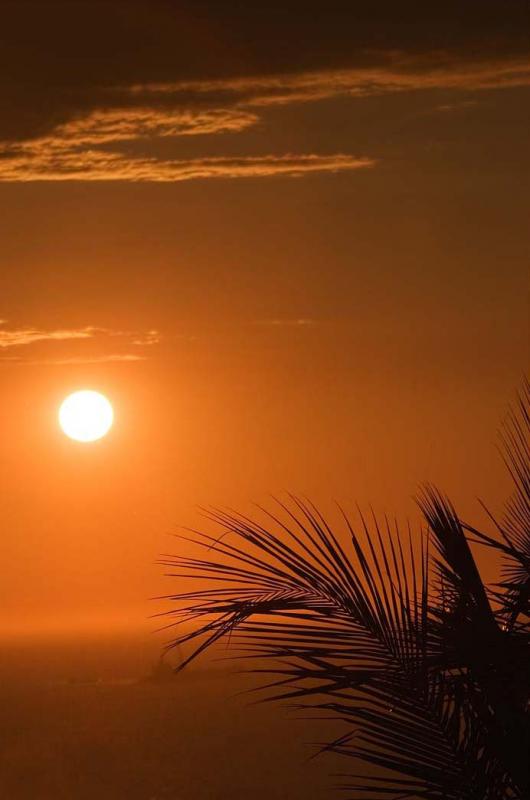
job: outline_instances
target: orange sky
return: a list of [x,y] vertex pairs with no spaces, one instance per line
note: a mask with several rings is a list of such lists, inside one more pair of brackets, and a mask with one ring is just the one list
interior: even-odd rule
[[[2,56],[14,77],[2,84],[6,113],[0,126],[0,312],[2,588],[0,627],[10,633],[91,626],[148,627],[149,596],[169,590],[154,562],[160,552],[178,546],[166,536],[180,524],[197,523],[196,504],[220,503],[245,508],[285,489],[307,494],[327,508],[333,500],[414,515],[411,497],[425,479],[450,493],[466,514],[476,513],[478,495],[498,509],[508,487],[495,448],[495,431],[528,363],[528,104],[530,60],[516,31],[493,26],[466,36],[453,24],[406,33],[391,19],[383,43],[367,10],[360,26],[349,16],[317,34],[308,20],[305,40],[290,17],[277,31],[265,20],[255,40],[252,15],[235,27],[211,9],[174,15],[164,3],[149,15],[145,3],[127,14],[118,4],[73,4],[88,17],[86,38],[58,40],[56,21],[74,31],[64,4],[49,4],[48,46],[36,42],[39,8],[28,3],[26,23],[13,3],[10,45]],[[89,447],[71,442],[57,428],[56,413],[63,396],[80,387],[105,392],[115,406],[116,424],[109,437]],[[100,31],[100,61],[90,62],[90,26]],[[190,57],[181,59],[167,31],[169,23]],[[208,54],[203,64],[193,53],[194,44]]]

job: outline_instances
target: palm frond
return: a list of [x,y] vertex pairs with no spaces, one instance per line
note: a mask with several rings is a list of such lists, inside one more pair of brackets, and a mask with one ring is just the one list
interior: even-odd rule
[[[437,599],[429,597],[428,539],[402,535],[387,519],[381,526],[374,515],[369,523],[362,517],[358,533],[344,514],[349,545],[343,545],[319,511],[311,504],[292,497],[290,504],[279,503],[279,513],[263,510],[267,527],[238,513],[216,510],[208,512],[208,518],[222,527],[219,538],[194,531],[187,539],[207,553],[202,558],[166,557],[172,576],[199,579],[201,589],[173,596],[172,624],[194,624],[177,636],[171,646],[194,646],[181,668],[222,637],[229,638],[234,652],[262,660],[259,671],[270,673],[269,697],[331,713],[348,726],[348,733],[326,748],[355,757],[394,774],[393,779],[370,780],[371,789],[358,782],[356,786],[373,797],[412,797],[481,800],[496,796],[485,793],[483,775],[489,775],[489,784],[510,785],[509,775],[464,713],[476,713],[466,697],[469,685],[440,670],[439,621],[433,609]],[[457,541],[461,528],[451,541],[437,537],[438,561],[452,575],[471,585],[472,607],[486,603],[465,547]],[[452,515],[443,524],[456,524]]]
[[466,693],[468,702],[486,735],[485,745],[506,775],[510,775],[521,791],[530,790],[530,772],[528,762],[530,747],[530,716],[527,711],[530,688],[530,651],[528,637],[500,623],[493,610],[469,545],[464,527],[450,502],[433,489],[426,489],[419,502],[433,535],[439,558],[435,560],[437,581],[433,581],[438,601],[431,609],[433,651],[437,650],[434,660],[438,669],[453,675],[455,684]]
[[502,555],[503,561],[501,592],[495,595],[500,604],[502,621],[509,628],[520,626],[520,616],[526,617],[526,626],[530,617],[530,382],[525,379],[514,406],[510,409],[500,431],[501,455],[513,483],[513,492],[506,504],[503,518],[499,521],[486,509],[499,535],[499,539],[489,536],[470,525],[464,526],[480,543],[498,551]]

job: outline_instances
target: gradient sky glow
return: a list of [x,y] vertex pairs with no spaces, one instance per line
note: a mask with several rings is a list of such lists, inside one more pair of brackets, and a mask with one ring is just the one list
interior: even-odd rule
[[[218,503],[245,508],[285,489],[310,495],[325,508],[335,500],[414,517],[412,497],[421,481],[434,481],[470,515],[480,495],[498,509],[507,487],[495,448],[495,432],[528,364],[529,165],[530,46],[527,3],[482,1],[425,10],[425,3],[344,3],[315,10],[274,3],[258,11],[240,3],[4,3],[0,52],[0,326],[2,546],[4,570],[0,627],[9,633],[93,626],[140,627],[153,609],[147,598],[168,590],[153,563],[160,552],[176,547],[166,534],[197,521],[196,505]],[[56,423],[57,406],[68,393],[88,386],[106,394],[114,406],[113,434],[82,453],[62,435]]]

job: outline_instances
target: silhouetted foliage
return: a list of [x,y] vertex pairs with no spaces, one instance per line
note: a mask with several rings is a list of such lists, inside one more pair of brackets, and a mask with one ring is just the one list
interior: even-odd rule
[[[345,784],[357,796],[374,798],[444,798],[448,800],[494,800],[530,797],[530,449],[530,385],[525,382],[516,407],[509,415],[501,435],[503,455],[515,485],[502,520],[496,521],[497,539],[461,521],[450,501],[428,486],[418,501],[428,528],[419,536],[400,533],[395,523],[362,516],[358,532],[344,514],[350,542],[344,547],[319,511],[309,502],[293,497],[275,513],[262,509],[267,526],[237,513],[215,510],[207,513],[223,530],[218,539],[197,531],[185,537],[207,551],[200,558],[166,557],[175,577],[195,578],[200,587],[174,596],[173,624],[186,623],[184,631],[171,646],[194,643],[193,650],[180,668],[225,636],[247,656],[258,657],[261,663],[254,671],[274,674],[270,697],[317,710],[346,723],[346,733],[323,748],[375,765],[378,776],[352,775]],[[471,540],[499,551],[504,561],[501,582],[488,588],[482,580],[469,544]]]

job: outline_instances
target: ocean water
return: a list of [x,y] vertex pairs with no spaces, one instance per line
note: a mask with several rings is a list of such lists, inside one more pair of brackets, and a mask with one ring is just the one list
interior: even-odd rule
[[0,669],[0,797],[12,800],[227,800],[329,799],[336,780],[329,774],[344,771],[345,763],[328,756],[307,760],[315,752],[310,742],[322,741],[328,732],[321,723],[302,722],[275,705],[250,705],[256,696],[234,696],[249,684],[225,667],[193,669],[170,681],[146,680],[157,660],[158,645],[132,640],[82,641],[32,641],[4,643]]

